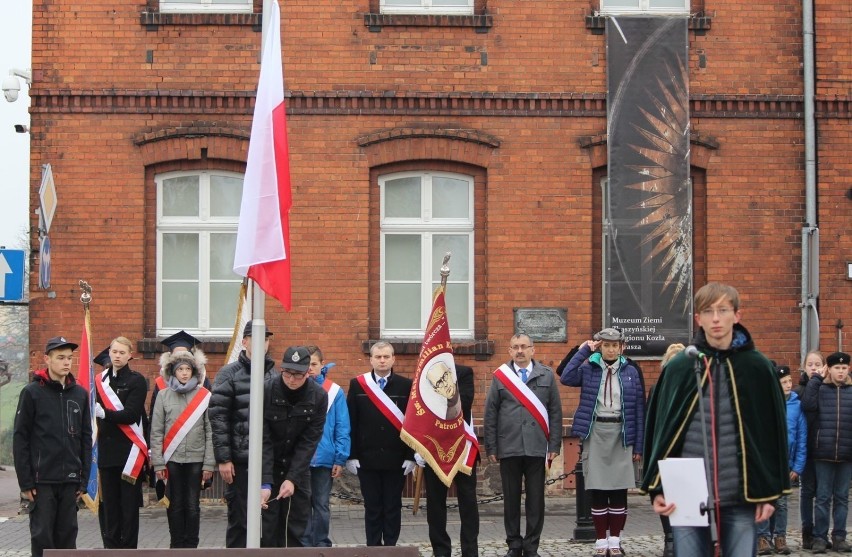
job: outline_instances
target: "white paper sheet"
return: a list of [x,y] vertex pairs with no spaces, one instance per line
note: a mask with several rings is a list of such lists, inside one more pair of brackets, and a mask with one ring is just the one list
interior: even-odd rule
[[666,502],[675,504],[675,510],[669,517],[672,526],[708,526],[708,515],[701,513],[701,504],[707,502],[708,490],[703,459],[699,458],[668,458],[658,462]]

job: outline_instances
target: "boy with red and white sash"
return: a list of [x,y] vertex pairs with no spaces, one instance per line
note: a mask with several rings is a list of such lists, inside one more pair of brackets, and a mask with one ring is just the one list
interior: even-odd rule
[[200,515],[200,490],[202,483],[211,479],[216,464],[213,456],[212,431],[207,412],[211,392],[203,386],[205,373],[191,351],[174,352],[160,371],[165,384],[154,405],[151,424],[151,463],[159,480],[167,481],[170,486],[168,520],[171,539],[170,548],[197,548],[199,541]]
[[335,363],[324,364],[322,351],[316,346],[310,345],[306,347],[310,355],[310,366],[307,374],[326,391],[328,398],[327,411],[323,434],[310,464],[311,482],[311,508],[310,517],[302,541],[303,547],[331,547],[332,543],[329,536],[330,522],[330,496],[333,479],[341,476],[351,449],[351,428],[345,393],[342,388],[326,376]]
[[138,544],[139,522],[139,508],[142,503],[142,469],[147,459],[147,447],[142,428],[142,420],[147,392],[147,383],[144,377],[130,368],[128,363],[132,355],[132,344],[126,337],[117,337],[110,345],[110,364],[96,380],[97,400],[94,411],[98,420],[99,472],[104,519],[102,530],[102,538],[106,549],[136,549]]
[[373,370],[351,380],[347,397],[352,433],[352,445],[350,457],[346,464],[347,469],[358,476],[365,509],[366,546],[395,546],[401,530],[402,493],[404,485],[404,476],[412,472],[416,466],[413,452],[400,438],[400,432],[413,381],[394,372],[393,365],[395,361],[393,346],[386,341],[379,341],[370,348],[370,360]]
[[[535,350],[531,339],[525,334],[516,334],[510,340],[509,353],[513,358],[495,371],[486,401],[484,421],[484,443],[490,462],[499,462],[504,499],[504,523],[509,549],[505,557],[536,557],[544,521],[544,491],[546,471],[550,464],[560,453],[562,438],[562,411],[557,382],[552,369],[532,359]],[[520,532],[520,512],[522,483],[526,493],[526,533],[522,536]]]

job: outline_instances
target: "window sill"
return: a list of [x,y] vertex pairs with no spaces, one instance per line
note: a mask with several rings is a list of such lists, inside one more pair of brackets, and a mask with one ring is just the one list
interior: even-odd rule
[[258,13],[165,13],[154,11],[145,11],[140,14],[140,24],[145,27],[147,31],[156,31],[160,26],[169,25],[198,26],[225,26],[229,25],[236,26],[251,26],[253,31],[262,32],[262,14]]
[[[460,340],[453,343],[453,353],[456,355],[472,355],[477,360],[488,360],[495,352],[495,346],[494,341],[488,340],[462,341]],[[387,341],[393,346],[395,355],[418,355],[422,346],[422,340],[396,339],[381,339]],[[380,339],[372,339],[361,342],[361,349],[364,354],[369,354],[370,347],[380,340]]]
[[[691,15],[688,19],[688,29],[698,35],[703,35],[711,29],[712,18],[708,16]],[[597,35],[601,35],[605,33],[607,15],[589,15],[585,17],[587,29],[591,30],[592,34]]]
[[493,24],[493,16],[488,14],[470,15],[457,15],[399,14],[365,13],[364,18],[364,25],[369,28],[370,32],[381,32],[383,27],[399,27],[403,26],[414,27],[473,27],[476,33],[488,33]]

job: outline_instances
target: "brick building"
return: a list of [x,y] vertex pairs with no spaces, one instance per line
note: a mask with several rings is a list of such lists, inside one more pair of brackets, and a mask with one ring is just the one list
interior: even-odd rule
[[[445,249],[454,251],[448,300],[457,358],[477,370],[478,416],[493,369],[505,360],[517,308],[557,308],[565,311],[565,339],[537,344],[536,358],[553,365],[602,324],[602,179],[607,173],[607,59],[606,8],[618,14],[631,2],[507,0],[283,0],[280,5],[294,206],[291,217],[294,310],[286,314],[271,300],[266,311],[276,360],[288,344],[317,343],[338,366],[333,373],[340,384],[368,368],[368,342],[384,337],[396,339],[399,370],[412,373],[433,280]],[[60,204],[50,230],[52,276],[50,289],[38,289],[38,249],[33,250],[30,342],[33,366],[40,362],[40,348],[52,334],[78,335],[82,324],[78,279],[93,285],[92,322],[96,350],[119,334],[139,341],[134,368],[155,377],[160,338],[182,328],[204,338],[212,372],[222,360],[232,325],[238,279],[230,270],[259,63],[263,1],[137,0],[131,2],[34,0],[31,125],[32,210],[37,208],[42,165],[51,165]],[[743,295],[745,323],[769,357],[796,367],[800,358],[802,279],[802,231],[807,219],[802,10],[799,0],[693,0],[674,7],[687,16],[694,281],[719,280],[734,283]],[[821,231],[820,345],[835,350],[838,321],[851,316],[852,282],[846,281],[846,262],[851,260],[852,151],[852,5],[846,0],[814,0],[817,223]],[[576,406],[576,389],[562,392],[567,417]],[[655,13],[656,0],[644,1],[626,14]],[[656,359],[645,364],[649,386],[656,379]]]

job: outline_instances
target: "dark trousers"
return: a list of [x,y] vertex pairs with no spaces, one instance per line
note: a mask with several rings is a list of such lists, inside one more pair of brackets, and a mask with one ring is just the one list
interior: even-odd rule
[[166,466],[168,473],[169,497],[168,520],[171,540],[170,548],[197,548],[199,541],[200,517],[200,491],[202,479],[202,463],[178,463],[168,462]]
[[359,467],[358,474],[365,511],[364,517],[367,546],[395,546],[399,537],[401,526],[402,494],[405,478],[401,468],[397,470],[365,470]]
[[[500,459],[500,469],[504,499],[504,525],[509,549],[529,556],[537,553],[544,522],[545,503],[544,496],[545,474],[545,457],[520,456]],[[525,488],[526,498],[525,502],[526,532],[524,536],[520,535],[521,501],[522,483]]]
[[[435,557],[450,557],[452,550],[451,540],[447,530],[447,497],[448,489],[428,465],[424,469],[426,487],[427,509],[427,519],[429,530],[429,536]],[[479,512],[476,497],[476,466],[474,465],[471,475],[457,473],[454,477],[461,521],[460,538],[461,553],[462,557],[478,557]]]
[[139,521],[139,510],[142,500],[142,488],[141,477],[134,485],[122,479],[122,467],[108,467],[99,469],[102,503],[104,507],[104,518],[102,536],[105,549],[136,549],[138,545]]
[[33,557],[42,557],[44,549],[76,549],[76,540],[78,529],[76,499],[76,494],[79,484],[66,484],[36,484],[36,490],[35,503],[29,515],[31,539],[31,551]]
[[268,508],[262,513],[261,520],[262,524],[261,541],[261,547],[302,547],[302,538],[304,534],[310,517],[311,503],[310,476],[306,474],[304,478],[295,482],[297,486],[295,491],[291,497],[285,499],[275,500],[281,487],[281,483],[273,484]]
[[224,497],[227,503],[227,513],[226,548],[246,548],[248,475],[247,464],[243,463],[234,463],[234,478],[232,484],[226,484],[224,491]]

